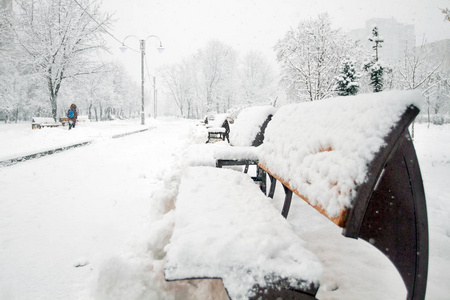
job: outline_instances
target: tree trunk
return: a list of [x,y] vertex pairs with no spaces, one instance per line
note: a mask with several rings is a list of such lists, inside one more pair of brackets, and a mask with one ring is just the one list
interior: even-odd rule
[[93,106],[92,102],[90,102],[88,108],[88,118],[91,119],[92,119],[92,106]]
[[99,118],[98,120],[98,113],[97,108],[95,105],[94,110],[96,122],[98,122]]
[[56,122],[57,118],[57,91],[58,90],[54,89],[54,84],[51,77],[51,70],[48,70],[49,74],[47,78],[48,83],[48,87],[50,96],[50,101],[52,112],[52,116],[55,122]]

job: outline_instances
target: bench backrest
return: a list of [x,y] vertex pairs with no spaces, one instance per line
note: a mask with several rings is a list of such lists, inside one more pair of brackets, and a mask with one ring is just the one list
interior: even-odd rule
[[276,108],[272,106],[254,106],[246,108],[240,112],[231,129],[230,134],[230,144],[234,146],[241,146],[243,147],[252,146],[256,147],[261,145],[264,139],[265,130],[274,113],[276,112]]

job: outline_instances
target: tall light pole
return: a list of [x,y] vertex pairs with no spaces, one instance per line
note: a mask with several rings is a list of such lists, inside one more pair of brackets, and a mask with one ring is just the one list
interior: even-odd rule
[[164,52],[164,48],[161,41],[158,36],[152,35],[148,36],[144,39],[140,39],[133,35],[129,35],[123,40],[122,45],[120,48],[124,53],[129,47],[125,45],[125,41],[129,38],[132,37],[138,40],[139,40],[140,44],[141,60],[141,98],[142,96],[141,103],[141,125],[145,125],[145,116],[144,95],[144,89],[145,77],[144,73],[145,53],[145,45],[146,41],[150,38],[156,38],[159,42],[159,47],[157,48],[160,53]]

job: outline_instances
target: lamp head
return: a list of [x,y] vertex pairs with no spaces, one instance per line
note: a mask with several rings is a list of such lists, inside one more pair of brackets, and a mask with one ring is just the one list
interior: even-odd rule
[[123,46],[119,47],[122,53],[126,53],[124,52],[126,51],[128,47],[123,44],[121,45]]
[[162,42],[160,42],[160,46],[157,48],[160,54],[162,54],[163,53],[165,49],[162,44]]

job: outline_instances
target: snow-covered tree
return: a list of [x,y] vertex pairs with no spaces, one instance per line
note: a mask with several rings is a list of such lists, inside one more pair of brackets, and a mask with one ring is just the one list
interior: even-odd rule
[[[432,114],[436,116],[439,114],[450,113],[450,79],[442,72],[437,72],[434,76],[430,77],[429,81],[426,86],[426,87],[422,92],[426,99],[428,124],[432,121],[431,116]],[[443,124],[439,120],[435,120],[434,123]]]
[[216,40],[212,40],[207,43],[205,47],[199,49],[197,53],[187,57],[180,62],[168,65],[162,66],[159,71],[166,95],[172,99],[178,110],[178,114],[191,118],[202,118],[208,112],[224,113],[237,106],[259,103],[269,103],[274,96],[275,90],[275,73],[273,67],[265,57],[259,51],[251,51],[244,56],[240,58],[238,52],[223,42]]
[[445,15],[445,19],[446,21],[450,21],[450,9],[446,8],[441,10],[444,15]]
[[396,72],[398,73],[399,77],[398,83],[400,88],[412,90],[425,86],[439,69],[443,60],[443,57],[432,62],[428,59],[430,54],[430,49],[427,49],[425,41],[424,40],[419,48],[405,49],[405,54],[402,62],[401,60],[396,68]]
[[421,46],[410,49],[405,49],[405,54],[402,60],[396,65],[395,70],[397,81],[397,88],[412,90],[420,90],[426,98],[428,117],[429,122],[431,119],[431,114],[438,114],[444,110],[449,100],[448,93],[448,79],[449,71],[442,68],[444,60],[444,54],[440,55],[436,52],[433,52],[433,48],[427,45],[424,39]]
[[65,79],[98,72],[101,67],[91,56],[97,51],[104,49],[103,31],[102,26],[109,22],[109,17],[100,12],[100,1],[80,0],[76,2],[71,0],[44,0],[40,1],[16,0],[16,12],[11,24],[15,34],[15,41],[20,45],[21,55],[29,65],[29,69],[40,76],[46,83],[48,90],[48,98],[51,105],[52,115],[56,120],[58,109],[58,94]]
[[364,70],[369,73],[370,79],[370,83],[373,87],[373,92],[379,92],[383,90],[384,84],[384,78],[383,78],[385,71],[389,71],[379,60],[379,48],[381,48],[384,41],[379,35],[378,28],[375,24],[372,30],[372,37],[369,38],[369,41],[373,43],[372,49],[373,49],[375,53],[373,58],[368,62],[364,64]]
[[240,79],[240,88],[242,95],[241,104],[245,104],[268,103],[273,95],[274,93],[275,73],[273,67],[264,56],[261,52],[255,51],[250,51],[241,59],[239,79]]
[[378,27],[375,25],[372,30],[372,37],[369,37],[368,40],[373,43],[372,49],[375,51],[375,61],[377,62],[379,59],[379,48],[382,48],[382,44],[384,41],[380,36],[378,31]]
[[195,57],[197,68],[197,72],[199,87],[202,97],[205,101],[207,110],[214,110],[218,112],[224,112],[233,104],[236,81],[235,77],[237,66],[237,52],[230,46],[218,40],[213,40],[208,42],[205,48],[200,49]]
[[317,19],[300,22],[296,28],[288,31],[283,39],[282,39],[274,46],[277,53],[277,59],[281,66],[282,83],[286,90],[288,97],[295,101],[314,100],[319,100],[334,95],[335,77],[338,73],[341,62],[348,53],[350,46],[350,41],[342,34],[340,30],[332,29],[330,19],[327,14],[320,14]]
[[162,67],[160,71],[161,76],[164,86],[169,92],[170,97],[173,99],[179,110],[181,115],[189,118],[193,117],[193,109],[195,105],[196,93],[196,85],[195,70],[192,58],[187,59],[183,59],[181,63],[176,63],[168,65]]
[[383,89],[384,85],[384,81],[383,77],[385,69],[384,68],[382,64],[378,61],[373,62],[373,60],[370,64],[365,66],[365,70],[369,72],[370,78],[370,83],[373,87],[373,92],[381,92]]
[[354,63],[348,56],[341,64],[340,74],[335,77],[336,83],[335,89],[340,96],[354,95],[358,93],[359,87],[359,82],[360,74],[356,70]]
[[101,120],[106,120],[113,116],[126,118],[131,117],[136,117],[140,115],[140,107],[141,101],[140,86],[133,82],[127,74],[122,64],[112,62],[108,64],[107,70],[101,73],[92,74],[88,76],[80,76],[68,79],[65,88],[61,93],[59,97],[61,107],[59,110],[60,114],[65,114],[71,103],[76,103],[80,114],[88,115],[90,119]]

